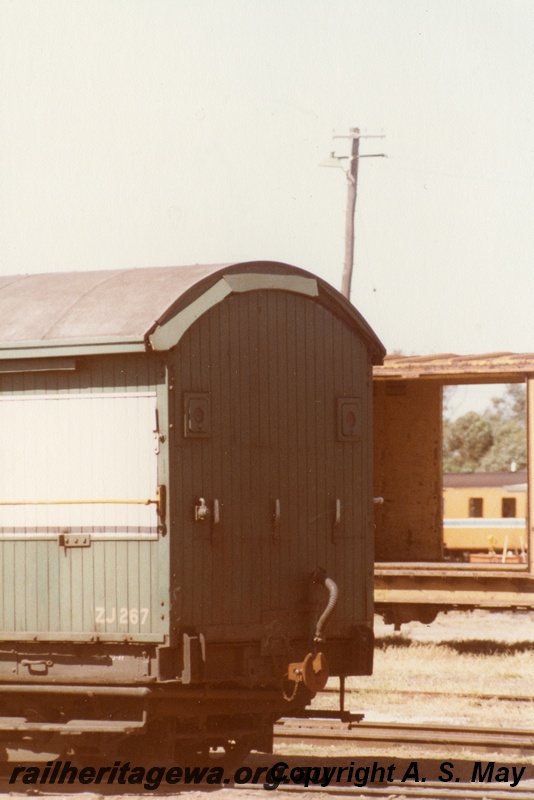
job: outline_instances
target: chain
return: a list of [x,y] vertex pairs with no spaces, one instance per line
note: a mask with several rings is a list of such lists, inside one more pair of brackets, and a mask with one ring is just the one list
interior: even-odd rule
[[284,688],[284,680],[287,678],[289,681],[287,674],[282,681],[282,692],[284,700],[288,702],[292,702],[295,698],[297,694],[299,686],[299,682],[294,682],[294,686],[291,694],[289,696],[286,692]]

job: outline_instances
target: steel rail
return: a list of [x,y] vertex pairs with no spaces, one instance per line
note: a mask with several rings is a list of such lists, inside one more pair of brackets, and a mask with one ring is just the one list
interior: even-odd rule
[[518,729],[495,729],[480,727],[445,727],[437,725],[393,723],[335,723],[325,720],[306,720],[284,719],[275,726],[275,737],[280,741],[300,742],[304,740],[327,741],[345,741],[367,743],[381,743],[467,746],[471,748],[490,748],[534,752],[534,731]]
[[[527,702],[534,702],[534,695],[516,695],[475,692],[460,692],[428,691],[376,688],[365,687],[352,689],[346,686],[345,691],[345,696],[352,694],[363,694],[367,695],[380,694],[407,696],[413,697],[415,694],[419,697],[425,697],[436,698],[443,697],[469,699],[498,700],[506,701]],[[325,687],[321,693],[326,693],[339,694],[339,689],[334,687]]]
[[[424,786],[409,784],[400,784],[393,782],[379,786],[331,786],[324,787],[310,784],[306,787],[294,784],[281,784],[276,790],[280,792],[299,793],[305,794],[314,793],[347,796],[354,798],[420,798],[427,800],[509,800],[532,800],[534,791],[511,789],[507,790],[493,789],[486,783],[478,785],[468,783],[456,784],[454,788],[447,788],[442,783],[427,781]],[[264,790],[262,784],[245,784],[232,786],[232,790]]]

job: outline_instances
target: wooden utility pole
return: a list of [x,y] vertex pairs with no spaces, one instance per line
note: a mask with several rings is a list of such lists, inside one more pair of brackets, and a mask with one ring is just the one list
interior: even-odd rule
[[[345,239],[345,254],[341,286],[341,292],[350,301],[351,288],[354,260],[355,222],[355,214],[357,194],[357,186],[359,159],[365,157],[384,157],[384,154],[359,154],[359,143],[361,138],[384,138],[380,135],[376,136],[370,135],[361,135],[359,128],[351,128],[349,134],[333,136],[336,138],[351,138],[351,151],[349,167],[346,171],[347,185],[347,197]],[[348,156],[336,156],[333,152],[329,158],[322,166],[341,166],[341,160]]]
[[352,139],[351,152],[349,168],[346,173],[347,181],[347,199],[346,218],[345,241],[345,253],[341,287],[341,292],[346,298],[350,300],[352,278],[354,258],[354,243],[355,235],[354,231],[356,202],[357,196],[357,185],[359,158],[359,146],[360,132],[358,128],[352,128],[350,132]]

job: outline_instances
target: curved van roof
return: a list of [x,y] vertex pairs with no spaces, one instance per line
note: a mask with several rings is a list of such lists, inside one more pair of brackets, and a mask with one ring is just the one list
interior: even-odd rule
[[119,352],[166,350],[175,345],[193,321],[229,294],[259,289],[283,290],[311,296],[348,320],[366,340],[374,364],[380,364],[385,352],[384,347],[358,311],[339,293],[328,284],[310,273],[282,263],[260,261],[233,264],[146,268],[103,271],[53,273],[0,277],[0,359]]

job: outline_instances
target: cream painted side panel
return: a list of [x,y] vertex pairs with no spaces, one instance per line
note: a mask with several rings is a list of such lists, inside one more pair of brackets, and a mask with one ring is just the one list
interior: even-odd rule
[[93,528],[104,534],[152,529],[156,531],[157,517],[155,504],[143,505],[147,500],[155,499],[157,482],[156,400],[155,393],[138,394],[44,395],[3,396],[0,400],[0,529],[6,535],[10,530],[25,535],[37,530]]

